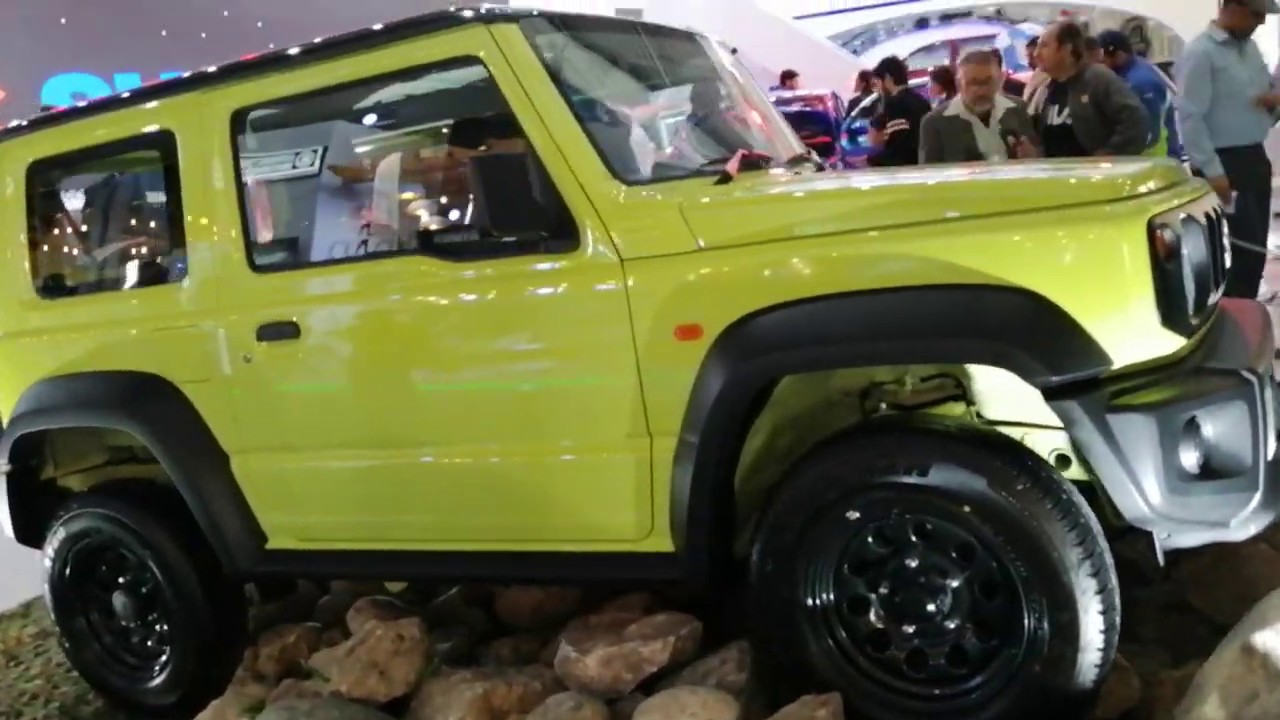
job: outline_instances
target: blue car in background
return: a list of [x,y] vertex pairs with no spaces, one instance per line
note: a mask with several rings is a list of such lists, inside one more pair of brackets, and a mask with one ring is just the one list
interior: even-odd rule
[[814,151],[830,169],[838,169],[853,166],[847,157],[845,144],[841,142],[843,117],[845,106],[844,101],[836,92],[828,90],[796,90],[792,91],[774,91],[770,93],[770,101],[778,109],[807,147]]

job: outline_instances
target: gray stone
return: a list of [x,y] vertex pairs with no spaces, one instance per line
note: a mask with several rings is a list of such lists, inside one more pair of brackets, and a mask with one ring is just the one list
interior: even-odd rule
[[1175,720],[1273,720],[1280,716],[1280,590],[1272,592],[1255,605],[1232,630],[1201,668],[1174,714]]
[[394,720],[389,716],[370,707],[338,698],[318,698],[287,700],[270,706],[257,716],[257,720]]

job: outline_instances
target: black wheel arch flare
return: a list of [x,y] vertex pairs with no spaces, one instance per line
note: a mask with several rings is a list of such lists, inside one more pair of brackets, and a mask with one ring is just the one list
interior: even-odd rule
[[[19,397],[0,442],[0,458],[12,466],[15,447],[23,437],[39,431],[78,427],[94,427],[128,432],[141,440],[158,459],[225,567],[234,572],[249,568],[266,543],[266,537],[232,473],[230,459],[190,399],[173,382],[155,374],[136,371],[95,371],[56,376],[37,381]],[[0,479],[0,501],[23,513],[18,500],[32,489],[21,484],[34,484],[39,480],[9,475]],[[38,545],[43,538],[29,536],[40,529],[29,525],[24,532],[16,522],[20,543]]]
[[1062,308],[1040,294],[1014,286],[957,284],[877,290],[822,296],[765,308],[733,322],[713,341],[696,376],[684,416],[674,458],[669,519],[674,542],[688,573],[701,578],[729,559],[733,537],[734,480],[739,455],[751,426],[778,381],[789,375],[846,368],[920,364],[983,364],[1007,369],[1044,392],[1096,378],[1112,367],[1112,359],[1096,340]]

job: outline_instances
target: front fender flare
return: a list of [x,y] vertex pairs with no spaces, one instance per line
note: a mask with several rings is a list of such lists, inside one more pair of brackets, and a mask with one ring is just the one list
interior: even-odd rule
[[1042,391],[1097,377],[1113,366],[1112,359],[1093,337],[1061,307],[1033,291],[1007,286],[962,284],[868,291],[819,297],[762,309],[731,324],[712,343],[695,378],[674,456],[669,521],[675,545],[693,574],[705,572],[727,552],[732,540],[733,485],[739,455],[749,429],[777,381],[788,375],[846,368],[925,364],[982,364],[1007,369]]

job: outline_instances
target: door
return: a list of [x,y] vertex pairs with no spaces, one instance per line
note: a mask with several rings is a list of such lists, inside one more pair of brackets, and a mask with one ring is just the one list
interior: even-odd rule
[[317,88],[279,99],[265,85],[227,93],[242,205],[228,210],[245,230],[246,250],[227,296],[235,317],[225,328],[242,434],[234,468],[276,548],[563,549],[643,539],[653,527],[649,448],[621,263],[568,168],[482,26],[283,75],[272,87]]

